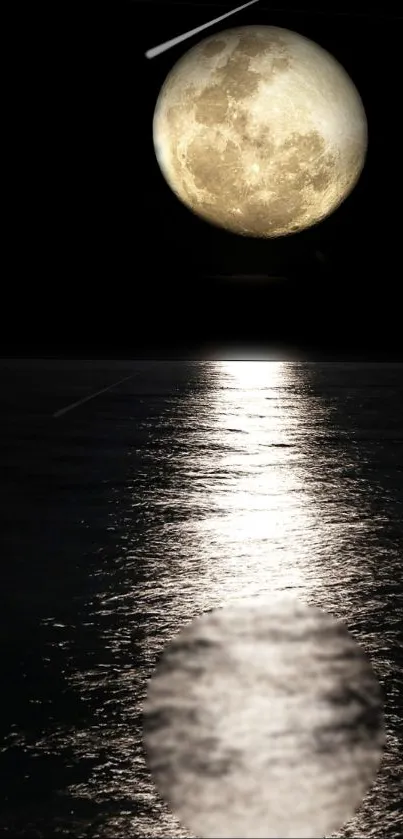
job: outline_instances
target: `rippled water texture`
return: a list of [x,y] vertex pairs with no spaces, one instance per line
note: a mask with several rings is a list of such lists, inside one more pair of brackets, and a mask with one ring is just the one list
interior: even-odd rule
[[[403,832],[401,799],[402,633],[403,450],[403,365],[206,362],[90,366],[48,364],[2,371],[2,415],[1,456],[10,465],[4,473],[3,513],[5,524],[0,621],[2,668],[1,830],[12,835],[119,837],[184,839],[189,836],[157,793],[146,764],[142,741],[142,702],[158,656],[183,626],[207,610],[244,603],[246,599],[293,596],[342,620],[370,658],[384,691],[386,740],[380,771],[360,810],[336,835],[342,839],[400,839]],[[52,415],[58,408],[133,372],[132,379],[55,420]]]
[[367,658],[342,624],[317,609],[302,605],[292,599],[262,602],[258,597],[251,604],[214,610],[189,624],[166,648],[149,685],[144,716],[147,759],[158,788],[193,835],[203,837],[289,839],[323,837],[343,825],[354,813],[378,771],[383,743],[381,690]]

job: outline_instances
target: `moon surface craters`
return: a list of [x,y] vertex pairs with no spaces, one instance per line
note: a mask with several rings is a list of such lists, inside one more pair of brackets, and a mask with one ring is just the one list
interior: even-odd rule
[[153,130],[156,155],[166,181],[179,198],[194,212],[209,222],[244,235],[272,238],[303,229],[329,215],[354,187],[364,164],[367,141],[366,117],[358,92],[342,67],[322,48],[300,35],[273,27],[244,27],[220,33],[205,40],[192,49],[173,67],[162,88],[155,108]]

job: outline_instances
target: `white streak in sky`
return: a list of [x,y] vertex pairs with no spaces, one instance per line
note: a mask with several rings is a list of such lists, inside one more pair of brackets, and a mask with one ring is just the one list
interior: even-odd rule
[[223,20],[233,14],[259,1],[257,0],[250,0],[249,2],[211,21],[185,33],[170,40],[160,45],[150,49],[145,54],[145,56],[150,59],[162,53],[209,27]]

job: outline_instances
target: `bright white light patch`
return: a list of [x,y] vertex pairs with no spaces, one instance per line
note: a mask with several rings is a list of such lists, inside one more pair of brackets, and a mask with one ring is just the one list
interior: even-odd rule
[[209,612],[184,628],[165,651],[151,681],[144,710],[145,740],[149,764],[158,788],[187,829],[200,838],[245,837],[252,839],[324,837],[337,830],[355,813],[378,770],[383,742],[382,704],[381,691],[370,664],[344,625],[322,612],[289,599],[259,602]]

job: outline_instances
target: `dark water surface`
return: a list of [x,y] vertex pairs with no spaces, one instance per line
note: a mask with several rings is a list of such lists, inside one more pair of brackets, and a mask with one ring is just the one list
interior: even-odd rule
[[[184,624],[205,610],[263,596],[268,599],[287,592],[342,619],[370,657],[385,694],[386,749],[378,778],[356,816],[337,835],[341,837],[399,838],[403,833],[403,811],[401,805],[403,681],[402,677],[403,413],[403,365],[281,362],[7,362],[1,362],[2,564],[0,628],[2,677],[0,830],[5,836],[184,837],[188,835],[158,796],[146,767],[141,734],[141,704],[158,655]],[[58,410],[133,373],[132,378],[57,418]]]

